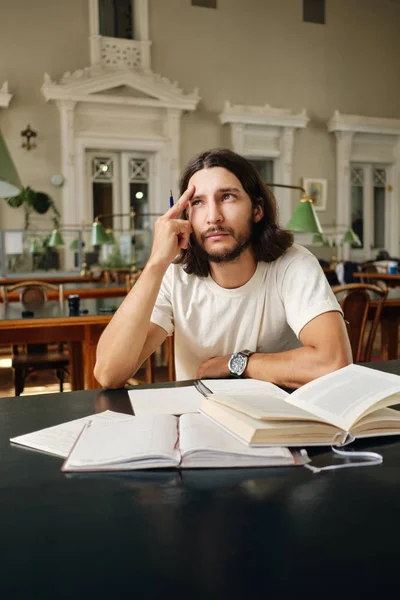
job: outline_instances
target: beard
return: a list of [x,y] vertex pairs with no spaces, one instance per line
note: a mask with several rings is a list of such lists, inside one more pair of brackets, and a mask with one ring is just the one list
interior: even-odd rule
[[[249,219],[247,225],[247,230],[235,235],[233,230],[230,228],[215,227],[208,229],[205,233],[201,234],[201,242],[192,234],[191,237],[191,241],[194,251],[200,259],[215,263],[220,263],[231,262],[237,259],[251,243],[254,229],[254,223],[252,219]],[[204,243],[207,235],[216,232],[227,233],[235,239],[235,245],[228,250],[216,250],[213,252],[208,252],[205,248]]]

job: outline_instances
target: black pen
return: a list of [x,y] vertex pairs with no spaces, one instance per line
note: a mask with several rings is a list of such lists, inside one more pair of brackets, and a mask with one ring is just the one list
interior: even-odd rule
[[201,380],[195,380],[194,383],[194,385],[198,392],[199,392],[205,397],[211,394],[213,394],[213,392],[206,386],[204,384]]

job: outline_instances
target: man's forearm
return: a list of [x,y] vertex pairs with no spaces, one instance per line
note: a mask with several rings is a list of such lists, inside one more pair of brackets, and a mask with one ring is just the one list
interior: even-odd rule
[[267,354],[257,353],[251,356],[245,371],[245,376],[256,379],[265,380],[278,385],[290,388],[297,388],[314,379],[352,363],[350,354],[338,352],[335,356],[323,356],[316,348],[304,346],[299,348],[278,353]]
[[105,387],[116,387],[124,385],[127,379],[140,367],[139,360],[147,335],[152,311],[154,307],[163,277],[165,273],[165,268],[148,263],[139,279],[121,305],[104,331],[98,343],[97,350],[96,364],[94,374],[99,383]]

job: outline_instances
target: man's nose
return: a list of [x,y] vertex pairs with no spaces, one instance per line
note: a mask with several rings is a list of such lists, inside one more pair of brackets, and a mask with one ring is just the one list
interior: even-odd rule
[[224,219],[221,212],[219,203],[213,200],[209,202],[207,206],[208,210],[207,217],[207,222],[211,224],[220,222]]

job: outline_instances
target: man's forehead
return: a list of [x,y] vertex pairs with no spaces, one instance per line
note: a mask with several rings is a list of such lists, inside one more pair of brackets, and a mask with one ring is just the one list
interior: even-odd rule
[[198,171],[190,178],[189,185],[195,185],[196,189],[196,193],[202,193],[202,190],[207,191],[212,188],[214,190],[230,190],[243,191],[243,187],[240,181],[234,173],[222,167],[213,167]]

